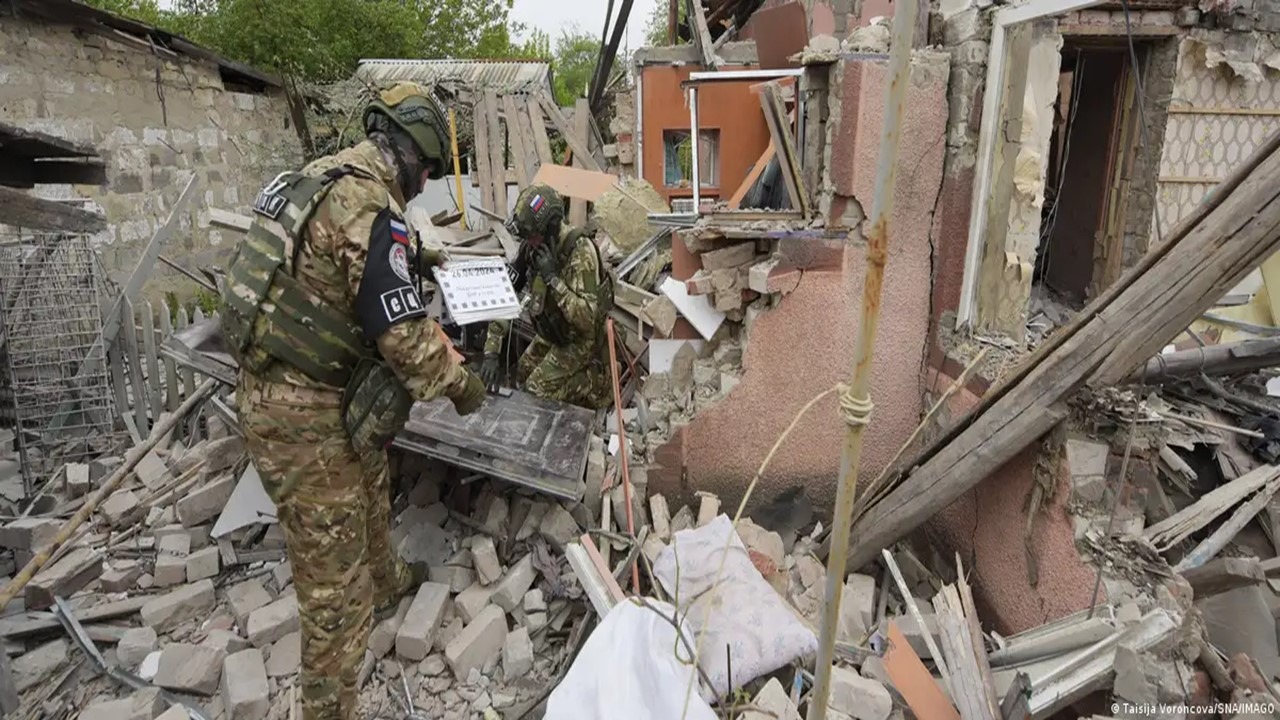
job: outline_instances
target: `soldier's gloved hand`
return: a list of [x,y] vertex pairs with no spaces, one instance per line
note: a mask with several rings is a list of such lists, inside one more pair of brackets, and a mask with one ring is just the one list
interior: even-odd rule
[[486,354],[483,359],[479,373],[481,379],[488,390],[492,391],[496,391],[499,381],[499,356],[496,354]]
[[484,381],[475,373],[469,370],[464,370],[467,376],[467,381],[462,391],[457,395],[450,398],[457,413],[463,417],[476,411],[483,405],[486,398],[486,389]]
[[535,269],[544,282],[549,285],[556,275],[555,259],[551,250],[547,244],[543,243],[533,250],[531,260]]
[[437,267],[442,265],[450,259],[446,251],[441,248],[433,248],[423,247],[419,257],[419,272],[424,275],[429,274],[433,267]]

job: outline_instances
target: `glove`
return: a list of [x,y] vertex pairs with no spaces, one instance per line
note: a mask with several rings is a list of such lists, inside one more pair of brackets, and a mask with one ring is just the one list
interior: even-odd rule
[[499,379],[499,357],[495,354],[486,354],[483,359],[479,373],[479,376],[485,387],[491,390],[495,390],[498,385]]
[[486,398],[486,389],[484,381],[476,374],[470,370],[466,370],[467,380],[462,391],[457,395],[450,398],[457,413],[463,417],[475,412],[483,405]]
[[419,257],[419,273],[428,276],[432,268],[442,265],[449,260],[448,254],[442,248],[429,248],[423,247]]
[[556,268],[555,259],[549,246],[545,244],[540,245],[533,251],[531,259],[534,268],[545,284],[550,285],[552,281],[556,276]]

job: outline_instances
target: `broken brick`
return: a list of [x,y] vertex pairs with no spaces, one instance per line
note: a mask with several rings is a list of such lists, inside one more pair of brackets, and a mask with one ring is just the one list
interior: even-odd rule
[[704,269],[713,273],[717,270],[722,269],[736,268],[755,259],[756,254],[754,241],[747,241],[717,249],[701,253],[700,258]]

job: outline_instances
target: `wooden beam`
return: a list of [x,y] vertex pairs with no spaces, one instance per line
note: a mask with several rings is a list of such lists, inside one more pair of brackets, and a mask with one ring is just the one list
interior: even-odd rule
[[536,151],[539,165],[544,164],[554,163],[555,159],[550,144],[546,128],[546,121],[538,100],[530,96],[525,99],[527,113],[533,134],[533,146]]
[[76,233],[93,233],[106,228],[106,217],[89,212],[67,203],[43,199],[19,190],[0,186],[0,224],[20,227],[31,230]]
[[[576,101],[574,117],[575,131],[579,137],[589,138],[591,131],[591,115],[588,99],[580,98]],[[575,198],[570,201],[569,220],[570,224],[577,227],[582,227],[587,222],[587,201]],[[587,161],[591,160],[590,154],[584,155],[574,152],[573,163],[575,167],[585,168]]]
[[1264,582],[1267,577],[1260,560],[1256,558],[1220,558],[1181,573],[1193,589],[1194,597],[1198,600],[1235,589]]
[[1113,386],[1170,341],[1280,247],[1280,135],[1276,133],[1189,214],[1165,240],[1026,359],[967,414],[904,466],[913,469],[891,485],[894,489],[874,504],[860,506],[850,556],[850,568],[857,568],[874,559],[878,551],[906,535],[977,484],[1053,427],[1062,415],[1065,400],[1080,388]]
[[492,212],[496,212],[492,181],[490,160],[489,129],[487,116],[482,100],[477,100],[472,107],[472,113],[474,132],[474,140],[472,146],[475,168],[475,174],[480,190],[480,206]]
[[714,51],[714,44],[710,34],[708,21],[701,0],[686,0],[688,12],[688,18],[693,30],[694,41],[699,51],[704,66],[708,69],[719,69],[720,62]]
[[802,171],[798,165],[798,159],[788,117],[778,84],[770,82],[762,84],[759,95],[762,109],[774,147],[779,157],[783,179],[793,208],[804,216],[808,216],[808,201],[805,190]]
[[578,134],[572,129],[560,109],[545,92],[537,96],[543,110],[551,120],[572,151],[575,159],[580,157],[586,169],[598,172],[603,171],[591,154],[587,138]]
[[1008,331],[1000,327],[998,310],[1003,287],[1010,208],[1013,200],[1016,160],[1021,147],[1022,115],[1027,82],[1030,49],[1032,40],[1032,27],[1023,24],[1010,30],[1010,60],[1004,80],[1003,100],[994,164],[997,173],[991,189],[986,226],[987,230],[981,260],[978,312],[979,328],[984,331]]
[[728,204],[731,209],[739,209],[743,200],[776,153],[774,144],[771,138],[764,152],[757,160],[746,177],[732,196]]
[[[532,176],[530,152],[526,145],[527,132],[524,128],[521,119],[523,114],[518,112],[514,97],[510,95],[503,95],[502,101],[511,151],[518,186],[521,190],[531,182]],[[533,138],[529,137],[530,143]]]
[[498,106],[496,95],[491,91],[486,91],[483,97],[484,113],[487,118],[490,177],[494,199],[494,211],[505,217],[507,213],[507,192],[505,180],[506,160],[505,144],[498,116]]

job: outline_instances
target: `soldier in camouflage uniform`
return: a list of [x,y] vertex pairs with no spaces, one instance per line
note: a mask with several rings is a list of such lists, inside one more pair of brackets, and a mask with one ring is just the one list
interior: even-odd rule
[[[517,383],[535,396],[595,409],[609,406],[612,396],[605,321],[612,306],[612,282],[594,240],[581,230],[563,224],[564,202],[557,192],[544,184],[527,187],[517,199],[511,225],[522,241],[517,266],[533,269],[526,308],[537,333],[533,342],[518,362]],[[489,325],[481,374],[488,386],[497,385],[501,351],[510,323],[497,320]]]
[[367,141],[275,179],[254,201],[255,222],[233,257],[222,294],[222,319],[227,342],[241,364],[236,397],[247,446],[284,529],[300,609],[302,641],[301,689],[304,720],[348,720],[355,717],[358,675],[374,619],[394,613],[401,598],[421,582],[421,568],[409,569],[390,547],[390,501],[386,447],[405,421],[412,401],[448,397],[461,415],[476,411],[485,398],[483,381],[460,363],[436,322],[428,317],[413,274],[424,272],[428,256],[414,252],[403,216],[405,203],[420,192],[425,180],[444,175],[446,137],[441,110],[425,88],[405,82],[384,93],[364,113]]

